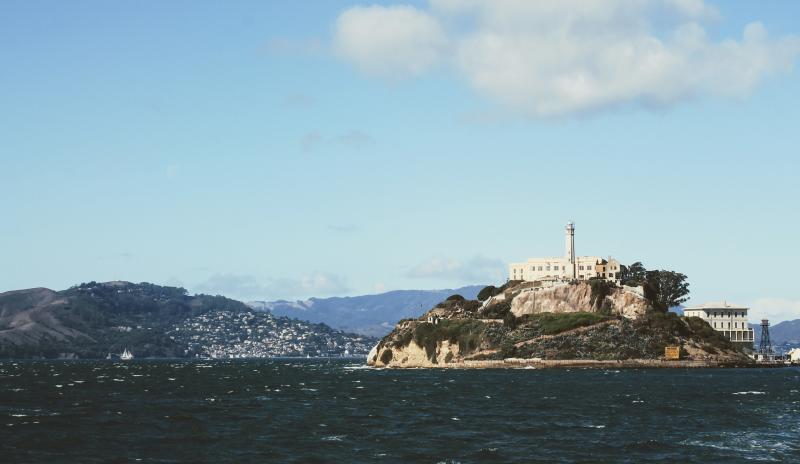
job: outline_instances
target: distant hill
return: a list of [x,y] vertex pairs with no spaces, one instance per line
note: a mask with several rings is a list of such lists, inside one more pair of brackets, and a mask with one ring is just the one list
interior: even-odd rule
[[283,300],[269,302],[261,301],[248,302],[249,307],[259,310],[267,310],[278,316],[287,316],[324,324],[346,331],[378,337],[388,334],[399,320],[412,317],[417,317],[433,306],[454,294],[459,294],[468,299],[475,299],[482,286],[469,286],[456,289],[428,290],[398,290],[379,294],[348,297],[312,298],[308,300],[291,302]]
[[[800,344],[800,319],[785,321],[769,326],[770,340],[773,345],[782,345],[787,343],[794,344]],[[761,332],[761,328],[760,324],[750,324],[750,327],[754,329],[755,343],[756,348],[760,344]]]
[[[118,282],[89,282],[61,291],[39,288],[0,293],[0,358],[66,357],[89,358],[105,357],[107,353],[120,353],[127,346],[138,357],[181,357],[195,354],[205,356],[217,353],[223,356],[247,357],[251,355],[311,355],[362,351],[371,341],[361,337],[287,318],[278,320],[272,316],[255,315],[244,303],[220,296],[188,295],[186,289],[143,283]],[[206,339],[214,348],[198,342]],[[213,332],[215,337],[206,337],[205,332]]]

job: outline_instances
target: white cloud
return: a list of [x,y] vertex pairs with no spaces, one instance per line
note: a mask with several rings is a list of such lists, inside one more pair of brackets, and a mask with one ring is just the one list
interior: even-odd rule
[[800,49],[799,37],[770,38],[762,24],[755,22],[746,26],[740,39],[710,40],[702,24],[719,18],[719,11],[701,0],[541,0],[431,0],[431,9],[421,10],[408,6],[353,8],[344,11],[336,22],[335,43],[340,55],[368,74],[401,77],[418,75],[438,64],[448,64],[454,73],[467,81],[478,93],[515,111],[530,116],[547,117],[589,112],[625,105],[663,107],[702,95],[744,96],[768,76],[792,70]]
[[782,321],[800,319],[800,300],[792,300],[780,298],[762,298],[755,301],[751,306],[750,314],[749,318],[752,323],[758,324],[762,318],[768,318],[772,324]]
[[438,257],[416,265],[407,272],[407,277],[429,279],[442,279],[454,281],[461,284],[495,283],[503,280],[505,273],[505,263],[500,260],[476,256],[465,261],[454,259]]
[[349,289],[343,276],[330,273],[316,271],[296,279],[267,279],[262,281],[251,275],[223,273],[213,275],[203,282],[196,286],[196,291],[212,294],[219,294],[233,298],[245,300],[269,300],[281,298],[305,298],[313,296],[328,296],[346,293]]
[[447,42],[444,31],[437,20],[427,13],[410,6],[394,6],[386,7],[374,5],[366,7],[359,6],[348,9],[337,18],[334,35],[334,48],[338,54],[353,63],[366,73],[391,78],[401,78],[418,75],[440,62]]

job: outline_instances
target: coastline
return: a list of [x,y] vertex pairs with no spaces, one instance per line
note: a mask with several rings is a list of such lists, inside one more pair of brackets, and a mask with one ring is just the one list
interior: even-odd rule
[[537,369],[580,368],[615,369],[628,369],[647,368],[670,369],[705,368],[766,368],[789,367],[783,364],[734,363],[728,362],[693,360],[667,360],[645,359],[607,360],[575,359],[547,360],[534,359],[509,358],[501,360],[468,360],[456,362],[439,364],[430,364],[423,366],[408,365],[404,366],[390,365],[384,368],[397,369],[415,368],[440,369],[518,369],[522,368]]

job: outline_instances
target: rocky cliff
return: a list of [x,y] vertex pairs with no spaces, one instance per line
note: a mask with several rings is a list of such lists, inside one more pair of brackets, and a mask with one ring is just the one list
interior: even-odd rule
[[619,287],[603,281],[564,284],[511,282],[497,290],[483,301],[467,300],[456,295],[437,305],[419,318],[401,321],[392,332],[380,341],[368,356],[368,364],[379,367],[464,367],[508,360],[535,360],[548,361],[583,360],[657,362],[663,358],[665,346],[679,345],[684,360],[712,365],[741,365],[750,363],[749,358],[701,320],[655,311],[639,289]]

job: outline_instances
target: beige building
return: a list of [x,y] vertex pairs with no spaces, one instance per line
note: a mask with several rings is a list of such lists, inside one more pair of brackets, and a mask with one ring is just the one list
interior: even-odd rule
[[569,222],[566,227],[566,247],[564,257],[540,258],[529,258],[525,263],[509,263],[509,280],[533,281],[550,280],[585,280],[596,277],[619,283],[621,276],[621,264],[616,260],[612,258],[605,259],[599,256],[575,256],[574,236],[575,228],[573,223]]
[[712,302],[684,308],[684,316],[689,317],[699,317],[706,321],[714,329],[720,332],[733,342],[744,344],[752,347],[754,339],[753,329],[749,327],[747,315],[749,308],[735,305],[724,302]]

